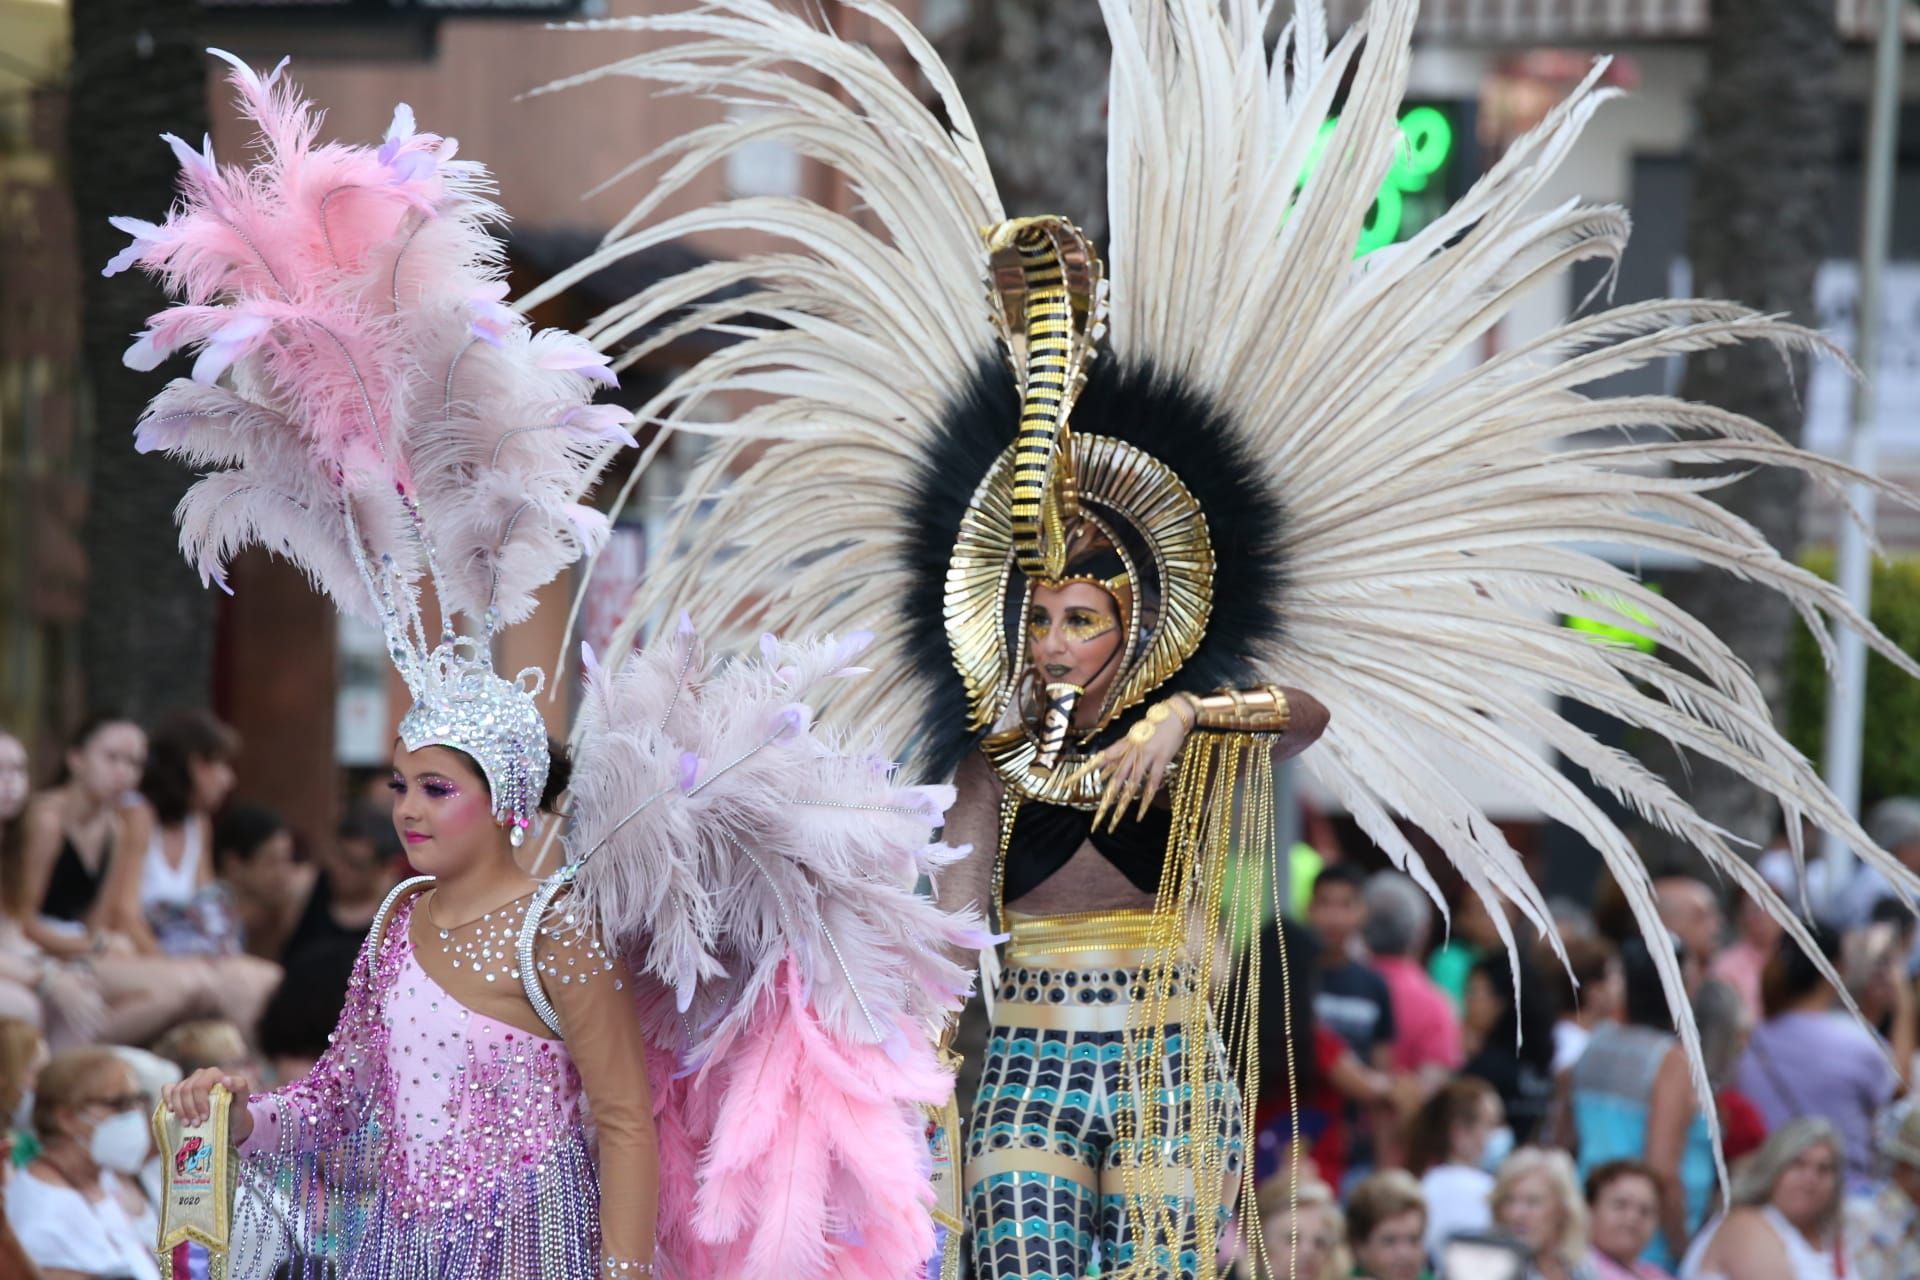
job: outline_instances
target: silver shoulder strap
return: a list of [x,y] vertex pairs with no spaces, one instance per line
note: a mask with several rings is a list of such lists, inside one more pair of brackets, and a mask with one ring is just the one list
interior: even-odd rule
[[557,1036],[562,1034],[558,1013],[549,1000],[539,976],[535,945],[540,926],[557,896],[572,883],[579,863],[570,863],[542,882],[533,895],[522,923],[516,947],[516,958],[526,996],[536,1015]]
[[390,891],[377,911],[369,928],[368,943],[363,953],[370,978],[374,964],[380,954],[385,941],[386,928],[392,912],[401,902],[435,883],[435,876],[421,875],[404,879]]

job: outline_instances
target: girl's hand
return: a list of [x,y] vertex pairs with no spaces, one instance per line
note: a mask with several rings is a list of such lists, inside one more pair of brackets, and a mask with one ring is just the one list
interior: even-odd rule
[[1114,830],[1138,800],[1135,820],[1142,818],[1163,784],[1167,771],[1177,757],[1198,716],[1187,697],[1178,695],[1151,706],[1125,737],[1104,750],[1083,767],[1082,773],[1097,770],[1106,779],[1101,802],[1095,812],[1093,827],[1097,831],[1108,810],[1113,811],[1108,828]]
[[165,1086],[162,1097],[164,1106],[186,1124],[203,1124],[211,1114],[210,1094],[215,1085],[224,1085],[235,1100],[229,1114],[229,1137],[235,1145],[245,1142],[252,1132],[253,1120],[246,1103],[252,1092],[251,1082],[244,1077],[230,1074],[217,1067],[209,1067],[196,1072],[178,1083]]

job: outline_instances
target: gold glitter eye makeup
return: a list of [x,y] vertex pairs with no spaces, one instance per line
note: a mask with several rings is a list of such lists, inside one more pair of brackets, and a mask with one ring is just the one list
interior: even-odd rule
[[1068,639],[1077,643],[1083,643],[1100,637],[1115,629],[1117,623],[1110,615],[1096,615],[1077,612],[1069,615],[1064,624],[1063,630]]

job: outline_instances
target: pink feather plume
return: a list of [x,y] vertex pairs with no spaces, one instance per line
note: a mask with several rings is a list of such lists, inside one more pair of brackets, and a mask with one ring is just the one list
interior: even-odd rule
[[978,916],[943,912],[915,890],[919,877],[956,854],[931,838],[953,796],[950,788],[901,786],[890,765],[869,752],[850,751],[814,720],[808,704],[827,682],[855,678],[863,637],[790,645],[767,639],[756,654],[709,662],[689,624],[670,643],[609,670],[587,656],[568,845],[576,904],[634,963],[649,1035],[679,1055],[675,1122],[700,1149],[693,1215],[667,1253],[694,1250],[705,1275],[902,1280],[917,1276],[932,1247],[931,1186],[922,1107],[944,1103],[953,1085],[935,1050],[935,1035],[971,991],[971,956],[986,940]]
[[417,129],[411,109],[400,105],[385,138],[373,146],[318,142],[318,116],[278,67],[266,75],[217,50],[234,67],[229,77],[243,113],[258,130],[247,164],[228,165],[174,137],[166,140],[182,163],[179,200],[163,224],[116,217],[133,242],[105,267],[108,275],[136,266],[157,278],[177,302],[154,317],[125,356],[130,367],[152,369],[183,349],[198,352],[190,377],[169,383],[141,419],[136,444],[215,470],[190,490],[179,511],[183,549],[209,581],[220,581],[231,555],[259,544],[300,564],[345,611],[378,620],[380,592],[401,591],[406,614],[421,574],[434,570],[442,609],[509,624],[531,612],[534,591],[606,537],[606,521],[579,501],[616,450],[632,442],[625,410],[589,404],[596,387],[613,383],[604,358],[572,334],[536,331],[504,304],[504,250],[494,231],[504,222],[485,166],[458,158],[455,140]]

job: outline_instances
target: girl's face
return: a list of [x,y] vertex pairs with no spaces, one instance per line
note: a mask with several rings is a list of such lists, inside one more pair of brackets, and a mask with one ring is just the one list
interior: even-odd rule
[[1116,601],[1108,592],[1089,583],[1074,583],[1059,588],[1036,586],[1032,591],[1028,616],[1029,645],[1033,665],[1047,683],[1072,683],[1086,690],[1078,706],[1096,714],[1118,669],[1117,656],[1125,637]]
[[147,755],[146,735],[136,724],[116,721],[102,725],[79,747],[68,752],[67,759],[71,777],[92,798],[104,804],[116,803],[138,786]]
[[1457,1122],[1454,1130],[1451,1151],[1455,1163],[1477,1167],[1484,1157],[1490,1135],[1504,1123],[1504,1108],[1497,1095],[1483,1098],[1475,1116],[1470,1120]]
[[29,791],[28,756],[19,739],[0,731],[0,824],[17,816],[24,809]]
[[1420,1209],[1409,1209],[1378,1224],[1364,1241],[1356,1243],[1354,1253],[1359,1269],[1371,1280],[1419,1280],[1426,1263],[1424,1243],[1425,1215]]
[[1623,1174],[1609,1181],[1592,1204],[1592,1236],[1594,1246],[1608,1257],[1624,1265],[1638,1257],[1651,1240],[1658,1221],[1658,1199],[1654,1184],[1644,1176]]
[[1564,1227],[1564,1213],[1546,1178],[1538,1173],[1531,1173],[1516,1180],[1496,1207],[1496,1217],[1499,1224],[1527,1249],[1537,1254],[1550,1251],[1559,1243]]
[[248,859],[235,858],[227,863],[224,876],[242,896],[254,901],[277,902],[286,898],[292,889],[295,847],[292,833],[284,828],[265,838]]
[[[1299,1276],[1304,1280],[1318,1280],[1325,1275],[1338,1245],[1338,1231],[1329,1214],[1316,1207],[1308,1207],[1295,1214],[1285,1211],[1272,1215],[1263,1225],[1263,1235],[1268,1257],[1279,1274]],[[1297,1265],[1290,1273],[1287,1269],[1288,1260],[1297,1247]],[[1297,1245],[1292,1234],[1296,1220],[1298,1224]]]
[[1817,1222],[1834,1203],[1839,1175],[1838,1155],[1831,1146],[1822,1142],[1809,1147],[1790,1163],[1777,1179],[1771,1199],[1775,1208],[1797,1226],[1804,1228]]
[[194,810],[208,815],[220,809],[234,788],[236,775],[233,765],[225,759],[190,757],[188,765]]
[[490,795],[483,777],[464,755],[447,747],[427,746],[413,752],[396,742],[390,786],[394,794],[393,821],[411,864],[423,873],[441,876],[461,873],[498,854],[510,854],[507,829],[493,818]]

